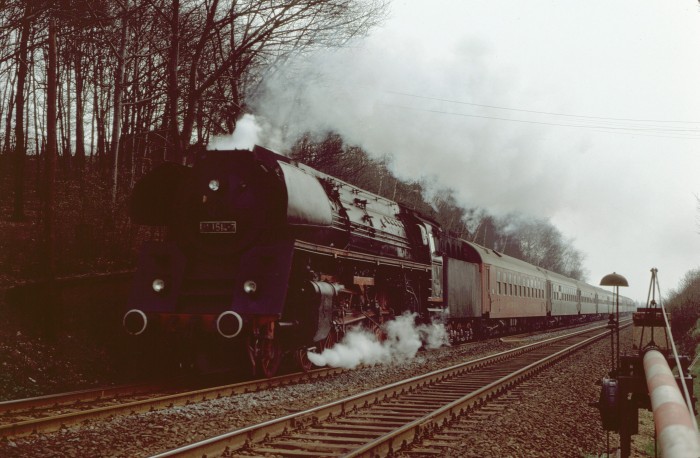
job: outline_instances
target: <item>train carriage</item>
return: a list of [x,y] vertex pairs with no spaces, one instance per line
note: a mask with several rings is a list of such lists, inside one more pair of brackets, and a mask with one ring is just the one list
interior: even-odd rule
[[551,271],[547,271],[547,281],[546,292],[548,307],[552,316],[558,316],[577,315],[581,313],[578,292],[579,290],[577,281]]
[[580,313],[584,315],[598,314],[598,309],[596,301],[596,288],[581,281],[577,281],[578,291],[579,291],[578,296],[580,306],[579,307]]
[[596,304],[598,313],[604,315],[608,315],[614,311],[613,295],[611,291],[606,290],[602,288],[596,287]]
[[445,270],[445,303],[454,335],[463,336],[465,328],[477,336],[491,334],[499,331],[525,329],[544,325],[548,312],[545,294],[546,274],[543,270],[525,262],[471,242],[450,237],[444,235],[442,240]]

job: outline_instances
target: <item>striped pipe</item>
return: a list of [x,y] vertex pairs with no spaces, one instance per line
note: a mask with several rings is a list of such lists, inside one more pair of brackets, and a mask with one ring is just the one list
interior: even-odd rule
[[658,350],[649,350],[644,355],[643,361],[648,391],[650,396],[658,442],[664,458],[700,457],[700,438],[692,420],[691,415],[680,391],[666,359]]

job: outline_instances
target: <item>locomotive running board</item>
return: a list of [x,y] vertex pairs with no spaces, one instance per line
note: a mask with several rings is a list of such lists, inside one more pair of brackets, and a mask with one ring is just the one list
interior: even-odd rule
[[371,263],[378,265],[386,265],[398,267],[405,269],[428,271],[432,270],[430,264],[424,264],[402,259],[398,259],[372,255],[329,247],[299,240],[295,240],[295,249],[334,257]]

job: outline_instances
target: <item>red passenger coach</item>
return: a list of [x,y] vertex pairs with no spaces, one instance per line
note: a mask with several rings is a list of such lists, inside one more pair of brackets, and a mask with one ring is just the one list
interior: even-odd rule
[[[477,337],[500,333],[544,326],[549,312],[546,292],[547,282],[546,271],[523,261],[467,241],[455,239],[445,238],[444,243],[447,269],[446,282],[446,304],[453,327],[473,330]],[[455,324],[462,322],[461,326]]]
[[546,277],[541,269],[518,259],[503,254],[474,244],[469,244],[475,256],[478,256],[484,287],[482,297],[482,311],[485,316],[496,319],[506,319],[526,317],[541,317],[546,316],[548,311],[545,295]]
[[[599,288],[541,268],[494,250],[463,240],[444,236],[442,242],[445,259],[445,304],[454,340],[512,332],[543,328],[549,325],[579,322],[603,318],[610,311],[611,293]],[[621,312],[631,310],[634,304],[626,298],[621,298]]]

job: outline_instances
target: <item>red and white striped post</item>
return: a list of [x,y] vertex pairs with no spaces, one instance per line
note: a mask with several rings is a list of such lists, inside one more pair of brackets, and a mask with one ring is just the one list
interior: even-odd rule
[[663,458],[700,457],[700,440],[693,416],[680,391],[666,359],[662,353],[656,350],[649,350],[644,355],[643,362],[647,386],[651,402],[657,436]]

